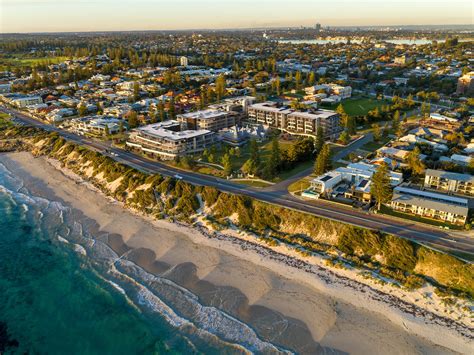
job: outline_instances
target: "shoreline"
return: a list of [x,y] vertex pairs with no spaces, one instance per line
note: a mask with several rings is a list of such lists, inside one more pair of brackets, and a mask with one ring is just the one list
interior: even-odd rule
[[[191,226],[182,223],[156,220],[125,208],[122,204],[103,194],[91,184],[72,172],[59,166],[59,162],[44,158],[35,158],[29,153],[8,153],[7,156],[29,174],[43,181],[68,204],[81,211],[97,223],[101,232],[106,231],[111,235],[115,235],[116,241],[107,240],[110,247],[121,254],[131,250],[142,250],[143,261],[133,261],[138,265],[145,264],[144,270],[152,269],[153,264],[158,261],[155,272],[165,269],[165,264],[175,265],[187,262],[195,262],[199,266],[199,256],[185,251],[194,248],[186,245],[186,250],[179,255],[175,249],[182,240],[174,239],[178,234],[189,239],[193,245],[198,245],[202,248],[218,250],[210,253],[207,267],[196,267],[196,278],[215,284],[223,283],[225,279],[215,267],[224,259],[237,258],[271,271],[279,277],[301,284],[301,288],[314,290],[336,303],[341,302],[385,318],[394,325],[408,332],[412,332],[427,340],[460,352],[468,353],[472,345],[472,323],[462,325],[454,320],[434,313],[401,297],[410,298],[407,291],[394,289],[388,293],[372,281],[362,282],[353,269],[343,270],[324,267],[324,257],[312,256],[303,260],[289,247],[282,245],[271,248],[247,233],[230,230],[222,232],[213,232],[202,226]],[[75,200],[79,199],[71,191],[61,192],[58,186],[54,186],[54,178],[44,171],[39,174],[33,167],[52,165],[63,178],[96,194],[98,193],[112,206],[123,210],[118,217],[112,217],[101,211],[101,207],[90,203],[87,212]],[[282,282],[268,276],[271,284],[255,291],[247,285],[253,279],[228,281],[229,285],[238,289],[246,296],[248,305],[269,305],[273,302],[276,309],[283,304],[284,300],[275,303],[274,299],[262,301],[272,288],[273,284]],[[156,243],[161,241],[144,238],[139,233],[143,221],[155,228],[168,231],[170,235],[166,243],[158,248]],[[325,346],[330,346],[331,342],[325,343],[325,332],[317,328],[318,322],[304,315],[305,311],[292,309],[291,312],[298,315],[308,327],[314,340]],[[125,233],[128,229],[118,221],[114,227],[110,224],[127,215],[133,217],[139,229],[128,235],[119,234],[121,227]],[[337,323],[337,314],[329,305],[324,316],[331,326]],[[231,256],[221,256],[218,251],[222,251]],[[439,333],[443,331],[443,338],[439,339]],[[254,274],[254,280],[259,278]],[[117,235],[123,239],[119,241]]]

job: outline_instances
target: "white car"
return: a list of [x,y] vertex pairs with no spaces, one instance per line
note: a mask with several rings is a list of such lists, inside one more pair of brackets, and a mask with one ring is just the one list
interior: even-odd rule
[[175,173],[174,178],[178,180],[182,180],[183,178],[183,177],[177,174],[176,175]]

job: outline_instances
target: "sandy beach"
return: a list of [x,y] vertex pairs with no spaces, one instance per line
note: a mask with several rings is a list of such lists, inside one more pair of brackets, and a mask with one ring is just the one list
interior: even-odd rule
[[[445,329],[435,321],[427,325],[416,313],[412,316],[406,312],[411,300],[406,296],[405,311],[395,309],[382,300],[383,296],[361,284],[356,288],[352,282],[350,270],[339,275],[330,273],[315,262],[311,265],[304,265],[290,258],[271,254],[259,245],[254,245],[249,237],[235,231],[227,236],[217,237],[198,229],[165,221],[154,221],[137,215],[125,209],[118,203],[106,197],[73,174],[56,169],[44,158],[34,158],[28,153],[0,154],[0,161],[25,182],[25,187],[34,194],[61,201],[90,221],[90,226],[106,237],[109,245],[120,255],[151,273],[162,276],[186,288],[198,296],[201,304],[217,307],[252,327],[261,339],[300,353],[399,354],[435,354],[468,353],[474,345],[472,335],[462,336],[452,329]],[[301,271],[303,267],[311,268],[311,272]],[[281,256],[288,252],[281,246]],[[395,289],[392,297],[398,296]]]

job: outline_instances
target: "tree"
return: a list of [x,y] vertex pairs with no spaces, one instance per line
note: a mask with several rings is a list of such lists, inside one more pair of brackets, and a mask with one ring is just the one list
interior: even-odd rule
[[226,90],[226,80],[225,76],[221,74],[218,77],[216,80],[216,88],[217,100],[219,101],[225,96]]
[[138,125],[138,116],[136,111],[132,110],[133,111],[130,111],[128,118],[128,124],[129,128],[136,128]]
[[250,142],[250,157],[244,164],[241,169],[246,173],[252,175],[256,175],[258,172],[260,168],[261,161],[260,160],[260,154],[257,142],[255,139],[251,139]]
[[110,135],[110,131],[108,126],[106,123],[105,127],[104,132],[105,137],[108,137]]
[[382,204],[390,201],[392,197],[393,192],[390,183],[390,178],[388,166],[385,162],[379,165],[379,166],[374,174],[373,174],[371,182],[371,193],[377,204],[378,211],[380,209]]
[[255,139],[251,139],[250,142],[250,159],[255,163],[257,167],[260,165],[260,154],[258,144],[256,140]]
[[341,126],[344,127],[348,126],[347,125],[348,116],[342,104],[341,104],[336,108],[336,112],[339,113],[340,117]]
[[355,135],[357,132],[356,123],[354,117],[350,116],[347,116],[346,121],[346,127],[345,127],[349,135]]
[[348,144],[350,140],[350,136],[347,131],[343,131],[340,136],[339,139],[340,140],[342,144],[346,145]]
[[295,75],[295,83],[296,89],[299,89],[300,87],[301,82],[302,78],[301,72],[299,71],[297,71]]
[[124,131],[124,125],[122,119],[119,124],[119,131],[121,135]]
[[323,174],[331,169],[331,154],[329,145],[325,144],[324,144],[322,148],[317,157],[314,170],[314,173],[319,176]]
[[166,119],[166,115],[164,105],[162,101],[160,100],[157,106],[158,114],[161,122],[162,122]]
[[420,157],[421,152],[419,147],[417,145],[407,156],[407,163],[409,168],[412,172],[412,174],[417,175],[421,175],[423,174],[425,170],[425,166]]
[[229,154],[227,153],[222,157],[222,161],[221,161],[224,168],[224,172],[225,176],[230,176],[232,173],[232,167],[231,158]]
[[85,116],[87,112],[87,108],[85,104],[82,101],[78,107],[78,112],[79,116],[83,117],[84,116]]
[[157,114],[155,110],[151,109],[150,108],[149,113],[150,123],[154,124],[155,123],[157,122]]
[[139,98],[140,96],[140,86],[138,82],[136,80],[133,85],[133,97],[136,102]]
[[308,81],[308,85],[310,86],[314,85],[315,81],[315,74],[312,70],[309,75]]
[[373,133],[373,138],[375,142],[380,142],[382,135],[382,133],[379,125],[374,123],[373,125],[372,123]]
[[320,127],[317,127],[316,138],[314,146],[316,153],[319,153],[321,150],[324,144],[324,130],[322,126],[318,126]]
[[168,115],[170,119],[174,119],[175,117],[175,101],[174,97],[171,97],[170,102],[168,104]]
[[265,175],[270,178],[273,178],[276,174],[281,163],[281,156],[278,138],[276,136],[272,141],[271,154],[269,158],[265,167]]
[[392,129],[394,134],[399,135],[401,126],[400,123],[400,113],[397,109],[393,115],[392,122]]

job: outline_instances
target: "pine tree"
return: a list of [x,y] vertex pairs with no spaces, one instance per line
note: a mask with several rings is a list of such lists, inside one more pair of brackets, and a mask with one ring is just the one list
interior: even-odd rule
[[382,163],[373,175],[371,181],[371,193],[377,204],[378,211],[380,209],[382,204],[390,201],[392,197],[392,189],[390,183],[390,178],[389,171],[388,167],[386,163]]
[[349,117],[345,111],[345,110],[342,104],[341,104],[336,108],[336,112],[339,113],[340,117],[340,125],[343,127],[347,127]]
[[108,137],[110,135],[110,131],[108,126],[106,123],[105,127],[104,132],[105,137]]
[[129,113],[128,120],[128,127],[132,129],[137,127],[138,125],[138,119],[137,112],[133,110]]
[[392,120],[392,129],[394,134],[398,135],[398,134],[400,131],[400,113],[397,109],[394,114]]
[[382,133],[379,125],[374,123],[373,125],[372,123],[373,135],[373,140],[376,142],[380,142],[380,141],[382,137]]
[[309,75],[308,81],[308,85],[311,86],[313,86],[315,82],[315,74],[312,70]]
[[226,90],[226,79],[224,75],[219,75],[219,76],[216,80],[216,88],[217,100],[219,101],[225,96]]
[[280,165],[281,161],[281,156],[278,138],[276,136],[272,141],[271,154],[266,164],[265,171],[265,175],[270,178],[273,178],[276,174]]
[[150,108],[149,113],[150,123],[153,124],[157,122],[157,114],[155,110],[151,109]]
[[78,108],[78,115],[82,117],[86,115],[87,111],[87,107],[86,106],[82,101]]
[[174,119],[175,117],[175,102],[174,97],[171,97],[170,101],[168,105],[168,116],[170,119]]
[[222,157],[222,161],[221,161],[224,168],[224,173],[226,177],[231,175],[232,173],[232,167],[231,158],[229,154],[227,153]]
[[162,101],[159,101],[157,108],[159,117],[161,122],[162,122],[166,119],[166,115],[164,105]]
[[355,119],[351,116],[347,116],[346,121],[346,127],[345,127],[349,135],[354,135],[357,133],[357,129]]
[[425,170],[425,166],[421,159],[420,154],[421,156],[421,152],[418,146],[416,146],[407,156],[407,163],[409,168],[412,172],[412,174],[417,175],[421,175],[423,174]]
[[140,96],[140,86],[138,82],[136,80],[133,85],[133,97],[136,102],[139,98]]
[[315,148],[316,153],[319,154],[324,144],[324,130],[322,126],[318,126],[320,127],[317,127],[316,138],[314,146]]
[[317,157],[315,164],[314,173],[319,176],[323,174],[331,169],[331,159],[330,155],[331,155],[329,146],[330,145],[324,144],[322,148]]

